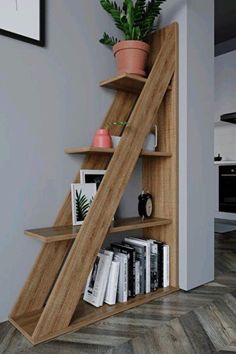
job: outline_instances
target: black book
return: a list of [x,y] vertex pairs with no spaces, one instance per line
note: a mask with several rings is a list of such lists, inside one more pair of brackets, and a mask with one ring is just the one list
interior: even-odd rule
[[160,241],[155,241],[158,247],[158,286],[159,288],[163,288],[163,263],[164,259],[163,254],[163,249],[164,243]]
[[135,297],[135,250],[133,247],[126,245],[118,243],[112,243],[111,246],[115,253],[116,252],[127,254],[128,258],[128,297]]

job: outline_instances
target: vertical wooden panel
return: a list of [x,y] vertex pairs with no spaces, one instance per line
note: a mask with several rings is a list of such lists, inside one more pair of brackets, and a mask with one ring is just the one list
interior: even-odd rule
[[[178,138],[178,98],[178,52],[176,47],[176,64],[175,73],[171,83],[172,90],[167,92],[157,115],[156,123],[158,126],[158,150],[163,151],[171,151],[172,157],[168,159],[143,158],[143,182],[144,188],[150,191],[154,197],[154,216],[163,217],[172,219],[172,224],[164,226],[152,228],[145,232],[146,236],[164,241],[170,245],[170,282],[172,286],[178,286]],[[178,41],[178,33],[175,28],[176,44]],[[162,32],[163,36],[158,43],[162,41],[164,34]]]

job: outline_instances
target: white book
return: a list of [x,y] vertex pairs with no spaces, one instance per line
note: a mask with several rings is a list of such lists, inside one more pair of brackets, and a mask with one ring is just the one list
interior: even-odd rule
[[135,295],[141,294],[140,293],[140,261],[136,261],[135,264]]
[[102,280],[100,285],[101,289],[100,294],[100,306],[102,306],[104,301],[105,295],[106,290],[109,276],[110,272],[110,269],[112,262],[114,252],[106,250],[101,250],[101,252],[105,257],[104,265],[103,268],[102,272],[103,272]]
[[87,281],[84,293],[83,299],[96,307],[100,307],[100,296],[101,288],[100,284],[102,283],[102,270],[104,267],[105,260],[105,256],[101,253],[99,253],[87,280]]
[[169,254],[169,245],[164,245],[163,248],[163,286],[164,288],[169,286]]
[[136,245],[144,245],[146,249],[146,271],[145,284],[146,282],[146,288],[145,292],[148,293],[150,293],[151,289],[150,282],[151,275],[150,274],[150,261],[151,253],[150,255],[151,244],[148,240],[140,239],[131,237],[129,238],[125,238],[125,242]]
[[120,267],[118,285],[118,302],[122,303],[127,302],[128,296],[128,257],[126,254],[120,253],[115,253],[115,255],[114,259],[120,263]]
[[111,265],[106,292],[105,297],[105,303],[112,305],[116,304],[117,294],[118,285],[119,271],[120,264],[119,262],[114,260]]

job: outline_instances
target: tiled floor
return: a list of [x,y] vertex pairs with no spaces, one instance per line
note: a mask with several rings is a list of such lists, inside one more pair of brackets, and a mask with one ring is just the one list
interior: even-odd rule
[[180,354],[236,353],[236,231],[226,234],[216,235],[216,278],[213,282],[187,293],[182,291],[133,309],[121,314],[114,316],[75,333],[64,335],[50,342],[33,347],[26,339],[7,322],[0,325],[0,353],[9,354],[68,354],[72,353],[85,354],[129,354],[133,353],[142,354]]

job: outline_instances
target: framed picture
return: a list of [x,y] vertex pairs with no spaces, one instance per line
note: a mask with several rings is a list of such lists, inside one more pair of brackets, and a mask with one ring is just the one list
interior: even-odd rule
[[96,183],[97,189],[98,189],[102,181],[103,177],[105,174],[106,170],[80,170],[80,179],[81,183]]
[[7,36],[37,45],[41,46],[45,46],[45,0],[0,0],[0,34]]
[[74,183],[76,184],[71,184],[71,190],[72,212],[72,219],[73,225],[81,225],[83,222],[88,212],[96,193],[97,189],[97,187],[95,183],[85,184],[80,184]]

